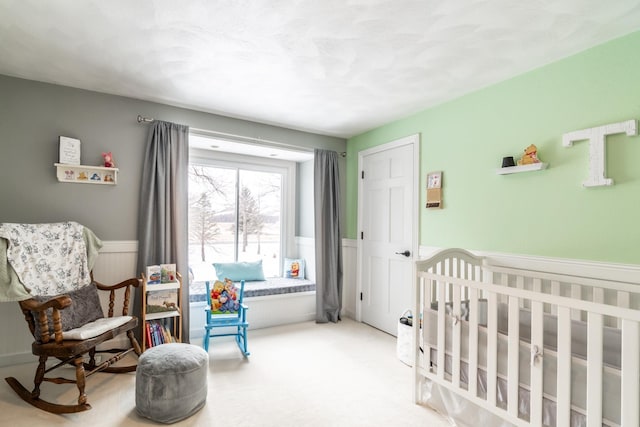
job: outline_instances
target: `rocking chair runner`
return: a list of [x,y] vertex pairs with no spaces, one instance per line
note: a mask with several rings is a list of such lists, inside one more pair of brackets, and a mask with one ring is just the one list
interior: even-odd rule
[[[133,333],[138,323],[137,318],[128,316],[131,287],[139,287],[140,279],[132,278],[115,285],[109,286],[94,282],[98,290],[110,292],[108,317],[90,323],[101,324],[93,333],[85,331],[86,339],[64,339],[60,313],[72,304],[72,298],[67,295],[58,296],[41,303],[34,299],[19,302],[21,308],[35,341],[32,345],[32,353],[40,358],[35,375],[33,391],[29,392],[15,377],[4,378],[7,382],[22,399],[40,409],[57,414],[78,412],[91,409],[85,393],[86,378],[97,372],[122,373],[135,371],[137,365],[121,366],[111,366],[133,351],[137,355],[141,355],[141,349]],[[57,384],[75,383],[79,391],[78,403],[74,405],[62,405],[49,402],[40,398],[40,386],[44,380]],[[98,351],[96,346],[115,337],[125,332],[132,347],[125,349],[114,349]],[[58,377],[45,377],[46,374],[66,364],[75,365],[75,380]],[[124,298],[122,316],[114,316],[114,304],[116,291],[120,289],[124,291]],[[95,355],[103,353],[112,353],[111,357],[97,365]],[[45,365],[49,357],[57,358],[61,361],[48,369]],[[48,331],[49,315],[53,325],[53,337]],[[42,336],[37,336],[38,326]],[[37,313],[38,323],[33,317]],[[83,361],[88,354],[88,362]],[[51,307],[51,313],[46,312]]]
[[[0,224],[0,301],[18,301],[30,331],[35,339],[32,345],[32,353],[40,358],[35,374],[33,391],[29,392],[15,377],[4,379],[22,399],[36,407],[57,414],[78,412],[90,409],[85,392],[86,378],[97,372],[123,373],[135,371],[137,364],[126,366],[112,366],[131,352],[141,355],[141,349],[133,333],[138,323],[137,318],[128,315],[132,287],[140,286],[140,280],[136,278],[129,279],[115,285],[108,286],[94,281],[91,269],[102,243],[90,230],[74,222],[50,224]],[[59,384],[76,384],[79,391],[77,405],[56,404],[42,399],[40,387],[43,381]],[[130,348],[122,349],[97,350],[97,346],[121,334],[127,334]],[[66,365],[75,366],[75,379],[45,376],[50,372]],[[108,317],[104,317],[98,291],[109,291]],[[113,315],[116,293],[123,296],[123,305],[121,315]],[[97,353],[110,353],[106,360],[97,363],[96,358]],[[51,366],[46,366],[49,358],[59,359]]]

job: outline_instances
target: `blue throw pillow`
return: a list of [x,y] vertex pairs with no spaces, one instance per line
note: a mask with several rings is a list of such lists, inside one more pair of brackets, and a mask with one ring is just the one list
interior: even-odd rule
[[305,278],[305,263],[304,259],[295,259],[285,258],[284,265],[284,277],[288,278],[303,279]]
[[230,279],[232,281],[237,282],[242,280],[249,281],[260,281],[265,280],[262,264],[262,260],[251,262],[221,263],[213,263],[218,279],[222,281],[226,278]]

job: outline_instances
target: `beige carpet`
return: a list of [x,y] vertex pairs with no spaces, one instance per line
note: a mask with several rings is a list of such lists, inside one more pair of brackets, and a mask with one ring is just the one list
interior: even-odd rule
[[[249,332],[250,359],[243,359],[234,342],[226,339],[211,340],[208,393],[206,406],[192,417],[172,425],[179,426],[430,426],[438,427],[451,425],[443,418],[429,409],[414,404],[412,400],[413,370],[396,359],[395,338],[363,324],[346,319],[339,323],[319,325],[309,322]],[[145,426],[153,423],[138,416],[135,410],[135,374],[112,375],[100,373],[88,378],[86,392],[93,409],[79,414],[53,415],[34,408],[19,399],[5,382],[0,383],[0,426]],[[15,376],[30,390],[32,384],[35,362],[16,366],[0,368],[0,377]],[[66,390],[55,395],[56,403],[72,404],[77,398],[77,390],[74,385],[44,384],[43,393]]]

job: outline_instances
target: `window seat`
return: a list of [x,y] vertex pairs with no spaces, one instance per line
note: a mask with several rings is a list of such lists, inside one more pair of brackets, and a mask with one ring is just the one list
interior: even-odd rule
[[[249,281],[245,282],[244,298],[248,298],[262,296],[266,296],[286,294],[301,292],[315,291],[316,285],[313,281],[305,279],[297,279],[276,277],[270,278],[264,281]],[[205,286],[205,282],[194,282],[190,284],[190,294],[189,298],[190,302],[207,301]]]

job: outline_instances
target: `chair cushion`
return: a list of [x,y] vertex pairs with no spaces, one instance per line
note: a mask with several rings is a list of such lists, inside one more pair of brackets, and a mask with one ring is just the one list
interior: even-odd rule
[[262,264],[262,260],[251,262],[219,263],[214,263],[213,265],[216,271],[216,274],[219,280],[229,279],[234,282],[237,282],[243,280],[248,281],[265,280]]
[[[81,327],[88,323],[104,317],[95,282],[88,285],[75,291],[64,294],[71,298],[72,302],[70,306],[64,309],[59,311],[62,325],[62,330],[67,331]],[[35,330],[34,335],[37,341],[41,341],[41,332],[37,312],[32,312],[35,322]],[[54,332],[52,316],[52,308],[47,309],[49,334],[52,335]],[[46,302],[55,296],[35,296],[32,298],[40,303]]]
[[86,324],[78,328],[76,328],[63,332],[63,339],[76,340],[83,340],[93,338],[102,334],[110,330],[118,327],[130,321],[134,317],[130,316],[116,316],[118,317],[101,318]]

